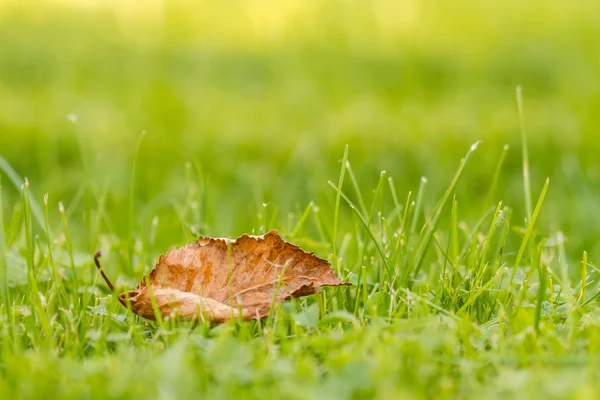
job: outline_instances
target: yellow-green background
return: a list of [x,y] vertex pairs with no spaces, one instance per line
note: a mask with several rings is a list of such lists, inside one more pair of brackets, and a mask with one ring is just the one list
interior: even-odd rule
[[[422,176],[428,179],[419,216],[421,224],[446,189],[461,158],[475,141],[481,141],[457,189],[458,218],[465,237],[487,208],[501,200],[513,210],[506,260],[513,263],[525,226],[520,126],[515,95],[517,85],[523,88],[524,124],[529,146],[533,205],[547,176],[552,182],[533,237],[549,236],[562,244],[558,231],[566,233],[566,259],[549,249],[548,265],[568,265],[575,277],[583,249],[594,266],[600,254],[600,4],[597,0],[513,1],[352,0],[258,1],[5,1],[0,2],[0,154],[3,158],[2,190],[9,271],[24,278],[25,263],[13,261],[26,254],[19,183],[11,183],[5,165],[31,182],[32,198],[43,208],[43,194],[48,193],[49,220],[60,255],[54,261],[69,274],[68,248],[74,255],[82,292],[95,276],[90,257],[99,247],[107,251],[107,271],[124,286],[133,284],[163,250],[190,241],[197,235],[230,236],[276,228],[288,235],[311,200],[322,217],[310,217],[295,238],[300,245],[331,260],[336,193],[326,182],[337,181],[345,145],[363,197],[370,203],[382,169],[392,178],[401,203],[412,190],[414,199]],[[225,330],[214,349],[205,336],[171,346],[144,331],[142,322],[128,322],[137,329],[134,344],[110,340],[111,345],[95,353],[86,343],[89,328],[112,334],[122,325],[77,325],[79,339],[64,342],[70,353],[54,358],[50,345],[33,345],[26,339],[37,324],[24,317],[16,351],[2,350],[2,388],[32,399],[55,389],[65,397],[193,396],[196,387],[180,385],[206,375],[205,393],[222,396],[247,393],[345,396],[344,387],[367,384],[360,380],[369,375],[378,385],[355,395],[476,396],[545,396],[595,398],[593,387],[581,382],[588,370],[568,369],[580,361],[594,371],[593,333],[529,341],[530,325],[516,323],[504,342],[463,320],[453,325],[433,317],[424,324],[407,319],[412,333],[402,336],[404,324],[329,333],[278,347],[278,338],[241,339]],[[347,246],[346,270],[360,268],[360,223],[343,201],[339,219],[338,246]],[[510,145],[493,199],[486,198],[504,144]],[[243,369],[266,372],[257,379],[274,389],[247,388]],[[58,202],[64,202],[70,237],[62,235]],[[438,254],[447,235],[449,208],[440,224]],[[28,304],[21,285],[14,289],[16,305]],[[149,365],[144,375],[128,366],[137,359]],[[42,258],[44,235],[34,221],[34,229]],[[374,209],[390,211],[390,193]],[[358,199],[347,176],[344,188],[354,202]],[[503,310],[496,311],[489,326],[502,321]],[[560,354],[563,368],[553,369],[552,360]],[[311,358],[302,358],[304,346],[312,347]],[[485,357],[486,345],[493,348],[491,360]],[[402,377],[397,376],[397,361],[402,359]],[[117,312],[118,304],[111,302],[109,312]],[[188,346],[202,348],[192,356]],[[536,382],[548,392],[535,392]],[[72,386],[80,376],[86,384]],[[73,306],[83,314],[86,306]]]
[[[140,151],[138,206],[152,215],[151,200],[161,192],[179,192],[186,162],[197,160],[210,178],[211,200],[218,204],[218,214],[209,221],[215,233],[236,234],[250,229],[257,204],[270,201],[282,212],[320,196],[326,180],[335,178],[345,143],[349,145],[350,157],[366,187],[372,186],[383,168],[396,179],[401,193],[416,189],[420,175],[428,176],[431,188],[444,188],[459,158],[476,139],[484,141],[477,167],[470,171],[464,202],[476,205],[485,191],[503,144],[510,143],[509,164],[498,198],[512,203],[520,200],[520,146],[514,87],[523,85],[526,129],[529,136],[534,190],[538,191],[547,175],[553,180],[547,213],[554,213],[555,229],[566,230],[591,249],[600,231],[595,202],[600,171],[597,161],[600,99],[600,22],[595,1],[377,1],[262,1],[4,2],[0,16],[0,152],[21,175],[29,176],[36,194],[50,192],[52,198],[69,202],[83,181],[82,150],[95,185],[108,189],[111,211],[117,222],[122,218],[119,209],[128,194],[132,155],[142,129],[148,133]],[[70,112],[78,116],[76,127],[65,118]]]

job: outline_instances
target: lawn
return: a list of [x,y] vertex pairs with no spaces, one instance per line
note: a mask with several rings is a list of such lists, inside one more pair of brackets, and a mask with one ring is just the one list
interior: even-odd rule
[[[593,1],[520,2],[403,0],[247,2],[105,1],[6,1],[0,5],[0,392],[4,399],[218,398],[358,399],[431,398],[596,399],[600,397],[600,184],[600,62],[600,6]],[[120,292],[134,287],[166,251],[204,236],[225,237],[263,233],[276,228],[285,239],[329,261],[341,279],[354,284],[285,303],[265,320],[216,324],[175,321],[149,322],[128,312],[109,291],[93,264],[93,254],[102,249],[104,268]]]

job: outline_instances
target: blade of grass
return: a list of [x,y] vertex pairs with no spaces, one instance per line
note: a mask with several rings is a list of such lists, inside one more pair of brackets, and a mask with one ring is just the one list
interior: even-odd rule
[[415,208],[411,225],[410,234],[411,238],[414,235],[421,211],[424,191],[428,181],[426,177],[421,177],[418,191],[417,196]]
[[65,237],[65,242],[69,258],[72,275],[72,279],[71,280],[75,288],[79,282],[77,278],[77,274],[74,260],[72,244],[70,237],[67,219],[66,218],[65,208],[63,203],[59,202],[58,206],[61,217],[61,221],[63,226],[63,230]]
[[537,203],[531,218],[528,222],[526,231],[517,254],[513,268],[510,281],[510,285],[512,286],[516,272],[518,268],[521,261],[529,240],[533,232],[534,225],[541,210],[550,182],[549,178],[547,178]]
[[583,251],[582,263],[581,276],[581,283],[580,292],[579,296],[582,301],[586,301],[586,289],[588,277],[587,274],[587,265],[588,255],[586,251]]
[[494,198],[500,178],[502,168],[508,151],[510,147],[508,144],[504,145],[504,146],[494,172],[491,185],[487,196],[483,206],[484,208],[494,201]]
[[10,296],[10,291],[8,277],[8,265],[6,261],[6,256],[4,224],[3,201],[2,174],[0,174],[0,269],[2,272],[2,297],[7,324],[11,319],[11,309],[12,311]]
[[[389,278],[393,277],[389,268],[388,261],[380,245],[377,241],[375,234],[371,230],[369,225],[362,215],[358,209],[346,195],[342,191],[337,191],[340,195],[346,202],[355,213],[363,226],[371,238],[381,258],[385,271]],[[338,190],[334,183],[328,180],[328,184],[335,190]]]
[[451,260],[455,266],[460,257],[459,246],[458,223],[458,206],[456,196],[454,196],[453,199],[451,213],[451,229],[450,229],[452,240],[451,239],[452,247],[452,253]]
[[315,204],[311,201],[308,205],[298,221],[290,235],[291,238],[295,238],[298,234],[302,228],[311,211],[313,210],[314,205]]
[[350,180],[355,190],[356,196],[357,196],[358,204],[363,215],[367,215],[367,209],[362,196],[360,188],[357,182],[356,178],[352,169],[350,161],[346,161],[346,170],[350,178]]
[[[546,299],[546,293],[548,285],[548,276],[547,267],[541,258],[542,257],[537,257],[535,261],[537,265],[539,280],[539,285],[536,302],[536,308],[534,318],[534,326],[535,330],[538,335],[540,334],[540,325],[542,313],[543,304]],[[541,254],[541,251],[538,251],[538,254]]]
[[600,288],[596,293],[591,296],[585,301],[581,304],[580,308],[582,309],[584,308],[596,300],[600,298]]
[[491,241],[496,230],[498,220],[501,216],[502,208],[502,202],[499,202],[495,210],[492,222],[486,236],[485,241],[478,268],[478,273],[487,262],[487,254],[488,256]]
[[338,182],[334,213],[333,236],[332,240],[333,252],[333,262],[338,275],[340,274],[340,268],[338,263],[337,254],[337,244],[338,224],[340,204],[341,197],[342,193],[342,189],[348,158],[348,145],[346,145],[344,151],[341,169]]
[[[25,237],[25,257],[26,261],[29,287],[28,297],[41,328],[39,332],[35,332],[38,334],[42,333],[47,340],[49,337],[49,325],[48,318],[45,307],[42,302],[38,288],[38,278],[35,266],[35,248],[33,232],[30,186],[29,180],[25,177],[25,182],[22,186],[21,191],[21,199],[24,211]],[[39,345],[41,342],[41,336],[39,336],[37,342]]]
[[129,198],[129,221],[128,228],[129,226],[128,249],[128,265],[130,274],[134,272],[134,254],[135,242],[134,238],[135,222],[135,212],[134,201],[136,177],[136,172],[139,154],[140,153],[143,141],[146,135],[146,131],[142,131],[138,139],[137,145],[133,157],[130,185]]
[[[6,176],[10,179],[16,189],[19,190],[21,186],[24,181],[19,175],[12,167],[5,158],[0,155],[0,170],[4,172]],[[43,214],[39,205],[35,199],[31,198],[30,201],[31,201],[30,205],[32,213],[36,222],[43,231],[44,228],[44,223]]]
[[[436,229],[445,206],[459,181],[463,171],[472,153],[477,149],[479,142],[477,142],[472,145],[464,158],[462,159],[451,183],[440,201],[439,205],[426,224],[428,228],[415,254],[413,265],[412,277],[416,277],[420,271],[425,254],[429,246],[434,233]],[[409,278],[408,274],[405,279]],[[408,286],[412,286],[412,283]]]
[[49,224],[48,193],[44,194],[44,212],[46,232],[48,251],[47,257],[48,263],[51,269],[52,274],[54,281],[53,283],[59,295],[59,298],[61,302],[66,299],[66,294],[63,287],[61,277],[58,272],[56,268],[53,256],[53,249],[54,247],[51,238]]
[[383,188],[385,179],[386,171],[381,171],[380,176],[375,192],[372,202],[370,210],[368,216],[367,223],[370,225],[373,220],[373,216],[375,212],[377,204],[377,202],[379,199],[382,189]]
[[521,135],[522,147],[523,178],[526,211],[527,219],[530,220],[532,216],[532,208],[531,191],[529,173],[529,159],[527,139],[524,122],[522,90],[521,86],[516,86],[516,98],[519,118]]
[[495,275],[484,285],[477,289],[471,292],[467,300],[456,313],[457,316],[463,313],[470,306],[474,303],[477,298],[485,292],[502,276],[505,269],[497,271]]
[[402,224],[401,204],[399,202],[395,187],[392,176],[388,177],[388,182],[394,205],[395,211],[398,216],[398,221],[401,226]]

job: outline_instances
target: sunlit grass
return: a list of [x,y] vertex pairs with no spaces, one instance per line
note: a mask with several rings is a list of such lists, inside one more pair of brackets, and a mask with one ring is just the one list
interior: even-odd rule
[[[159,392],[171,397],[195,394],[233,396],[285,395],[294,398],[320,397],[327,393],[348,396],[398,396],[405,392],[424,397],[481,393],[491,396],[535,390],[540,383],[533,377],[548,374],[548,380],[568,379],[562,376],[576,370],[579,376],[593,376],[598,371],[595,350],[600,344],[597,309],[589,299],[597,297],[596,272],[574,274],[586,278],[587,287],[564,271],[564,244],[561,233],[554,239],[533,230],[549,186],[547,181],[524,232],[510,229],[512,208],[499,203],[477,221],[459,223],[455,190],[472,151],[480,150],[473,144],[441,200],[427,212],[413,203],[399,204],[393,182],[383,172],[369,204],[361,197],[366,191],[354,177],[350,186],[344,186],[342,176],[353,176],[343,157],[339,183],[328,196],[339,199],[332,210],[317,204],[288,216],[292,235],[301,244],[316,240],[332,251],[330,260],[342,278],[355,284],[351,287],[327,289],[322,295],[286,303],[264,321],[240,323],[234,322],[215,327],[202,323],[180,323],[167,319],[158,323],[145,323],[120,305],[99,280],[90,258],[74,265],[67,224],[49,227],[34,236],[29,182],[23,183],[21,201],[12,205],[12,221],[2,229],[3,251],[20,253],[26,261],[27,283],[14,282],[3,261],[2,346],[4,394],[36,397],[47,384],[65,398],[148,395]],[[119,290],[127,290],[143,271],[149,271],[155,250],[147,248],[154,232],[140,230],[140,220],[129,239],[106,232],[100,245],[111,255],[122,252],[125,280],[119,280]],[[567,380],[560,389],[550,386],[537,393],[544,396],[582,395],[596,391],[595,380]],[[507,370],[516,368],[532,377],[518,385],[508,384]],[[354,224],[336,224],[343,202],[354,211]],[[195,198],[187,198],[181,206],[189,210],[196,208]],[[360,205],[355,205],[343,188],[354,191]],[[420,190],[418,202],[429,203],[425,190]],[[200,178],[197,174],[188,183],[197,189]],[[87,358],[83,371],[72,363]],[[311,234],[311,226],[323,229],[321,234]],[[180,219],[180,225],[193,229],[188,220]],[[255,219],[252,230],[259,230],[260,219]],[[103,371],[101,385],[94,371]],[[412,219],[418,228],[407,228]],[[316,217],[310,223],[307,212]]]
[[[598,137],[598,24],[593,2],[509,3],[465,2],[460,5],[426,1],[306,2],[49,2],[10,2],[0,20],[0,63],[0,388],[1,398],[312,398],[598,398],[600,333],[597,259],[600,245]],[[167,250],[203,235],[223,237],[263,233],[275,227],[286,239],[328,260],[341,278],[354,284],[285,303],[262,321],[212,325],[166,319],[158,323],[144,321],[122,306],[100,279],[92,260],[97,250],[104,251],[103,265],[119,292],[133,288]]]

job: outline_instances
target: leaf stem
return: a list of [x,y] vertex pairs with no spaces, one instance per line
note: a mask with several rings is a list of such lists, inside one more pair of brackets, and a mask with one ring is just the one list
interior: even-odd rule
[[115,289],[114,286],[103,270],[99,261],[99,258],[103,255],[102,251],[98,251],[95,255],[94,258],[94,262],[100,273],[105,281],[111,292],[115,293]]

